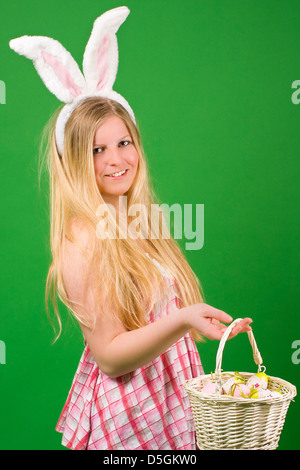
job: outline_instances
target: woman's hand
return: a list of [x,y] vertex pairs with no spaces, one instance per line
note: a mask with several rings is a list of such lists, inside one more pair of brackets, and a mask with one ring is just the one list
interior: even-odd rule
[[[190,311],[190,321],[191,327],[199,331],[204,336],[209,339],[213,339],[220,340],[228,326],[223,323],[230,323],[234,320],[232,317],[223,311],[213,307],[204,303],[199,303],[194,305],[193,305]],[[229,339],[241,332],[251,331],[250,323],[252,323],[252,318],[244,318],[234,327],[230,334]]]

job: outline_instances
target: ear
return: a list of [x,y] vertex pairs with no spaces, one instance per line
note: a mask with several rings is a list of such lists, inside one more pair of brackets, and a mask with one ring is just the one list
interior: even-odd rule
[[111,91],[115,81],[118,68],[118,47],[116,33],[121,25],[126,19],[130,12],[127,7],[119,7],[106,12],[95,20],[91,34],[85,49],[83,60],[83,71],[89,92],[106,91]]
[[57,41],[51,38],[40,36],[24,36],[14,39],[9,42],[9,46],[17,53],[31,59],[38,73],[48,89],[61,101],[67,103],[71,102],[78,96],[85,92],[86,88],[86,82],[76,62],[68,51]]

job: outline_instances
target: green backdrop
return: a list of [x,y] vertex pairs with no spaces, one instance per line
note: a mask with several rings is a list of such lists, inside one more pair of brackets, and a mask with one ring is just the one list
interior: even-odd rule
[[[299,338],[299,152],[300,106],[292,102],[292,83],[300,78],[300,2],[295,0],[129,0],[125,3],[132,12],[119,32],[120,67],[114,88],[129,100],[139,123],[152,177],[161,203],[204,204],[205,234],[204,247],[198,251],[187,251],[186,256],[202,283],[207,303],[224,310],[234,317],[249,316],[253,318],[253,330],[268,373],[299,385],[300,365],[292,361],[292,343]],[[30,61],[14,53],[8,46],[9,40],[22,35],[43,35],[56,38],[70,51],[81,67],[83,51],[95,18],[105,11],[123,4],[112,0],[69,0],[44,3],[35,0],[19,1],[1,3],[0,58],[0,80],[5,83],[6,103],[0,104],[1,197],[1,292],[0,337],[6,348],[6,364],[0,364],[0,449],[61,449],[61,436],[54,429],[68,392],[83,348],[82,338],[78,326],[64,314],[64,329],[60,340],[52,346],[53,332],[45,313],[44,302],[45,281],[50,261],[47,182],[45,176],[39,189],[37,167],[39,143],[43,126],[60,103],[45,87]],[[223,360],[224,370],[256,371],[246,334],[227,342]],[[299,397],[290,406],[278,449],[299,449]],[[199,346],[205,373],[214,370],[218,342],[207,341]]]

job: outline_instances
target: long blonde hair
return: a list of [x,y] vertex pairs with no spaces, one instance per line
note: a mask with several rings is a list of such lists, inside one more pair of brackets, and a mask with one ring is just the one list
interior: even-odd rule
[[[96,318],[79,314],[72,300],[68,298],[64,283],[61,266],[62,248],[65,237],[75,243],[79,243],[72,230],[74,220],[79,221],[89,234],[89,248],[85,253],[96,275],[99,288],[99,311],[104,302],[110,313],[120,320],[127,330],[132,330],[147,324],[147,314],[153,307],[156,297],[158,285],[162,294],[167,292],[161,273],[136,240],[130,237],[102,238],[97,236],[98,208],[105,204],[96,183],[93,156],[93,144],[95,132],[105,119],[113,115],[120,117],[127,127],[139,156],[138,167],[134,182],[127,194],[127,211],[134,204],[142,204],[146,209],[144,218],[145,225],[141,228],[150,258],[155,258],[175,279],[180,308],[203,301],[200,283],[184,256],[179,245],[171,235],[166,238],[149,236],[149,226],[152,234],[159,233],[159,227],[153,226],[153,217],[150,221],[151,207],[160,205],[151,183],[139,131],[124,108],[116,102],[100,97],[93,97],[85,100],[74,110],[66,124],[64,150],[62,157],[58,154],[54,131],[57,113],[45,128],[47,143],[43,156],[46,160],[49,173],[50,201],[50,241],[52,260],[47,276],[45,297],[46,309],[49,316],[48,302],[50,297],[58,321],[59,329],[56,340],[61,333],[62,325],[57,303],[57,295],[80,323],[92,328]],[[107,207],[108,216],[112,225],[116,225],[118,235],[122,233],[121,226]],[[192,331],[193,338],[200,341],[202,337],[196,332]]]

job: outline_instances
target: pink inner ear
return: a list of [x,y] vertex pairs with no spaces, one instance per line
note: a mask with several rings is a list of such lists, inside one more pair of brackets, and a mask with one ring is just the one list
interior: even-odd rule
[[97,89],[100,90],[104,88],[107,82],[108,76],[108,54],[109,38],[109,34],[106,34],[103,39],[102,43],[100,45],[98,50],[97,61],[97,68],[99,80],[98,79]]
[[63,64],[54,56],[46,51],[42,51],[42,54],[45,61],[47,63],[51,66],[55,73],[58,78],[62,84],[74,97],[78,96],[82,94],[81,90],[78,88],[70,74]]

